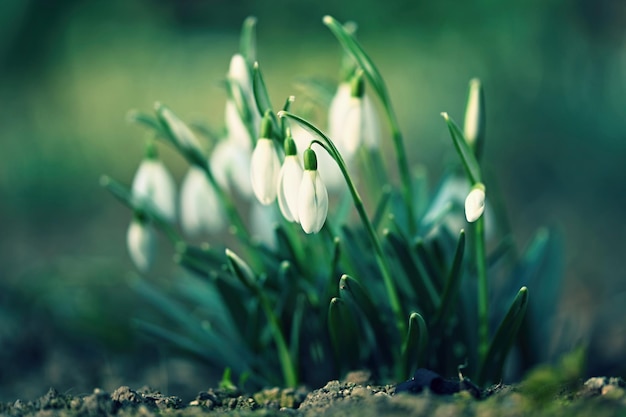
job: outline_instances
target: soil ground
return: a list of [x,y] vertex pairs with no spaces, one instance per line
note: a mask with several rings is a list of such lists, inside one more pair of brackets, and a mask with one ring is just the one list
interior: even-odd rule
[[235,389],[211,389],[200,393],[191,401],[187,403],[175,396],[167,396],[148,388],[134,390],[123,385],[110,394],[98,389],[87,395],[76,396],[61,394],[52,388],[43,396],[34,400],[19,399],[10,403],[0,403],[0,414],[4,416],[121,416],[259,416],[308,417],[319,416],[339,417],[344,416],[368,417],[373,416],[434,416],[438,417],[455,416],[591,416],[597,417],[626,415],[626,394],[624,382],[618,378],[592,378],[582,383],[574,390],[562,390],[548,400],[539,394],[526,391],[520,386],[498,386],[486,399],[477,400],[465,390],[453,395],[436,395],[426,389],[417,394],[395,393],[395,385],[370,385],[362,372],[347,376],[345,381],[330,381],[324,387],[314,390],[304,388],[292,389],[271,388],[252,394],[243,393]]

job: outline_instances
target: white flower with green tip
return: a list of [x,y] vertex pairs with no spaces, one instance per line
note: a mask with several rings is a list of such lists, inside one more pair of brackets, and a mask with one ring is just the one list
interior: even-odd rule
[[252,154],[250,168],[250,175],[252,187],[255,195],[261,204],[269,205],[276,199],[279,174],[281,166],[276,147],[271,137],[271,119],[267,116],[263,118],[261,138],[259,138]]
[[309,148],[304,153],[304,171],[299,189],[298,200],[298,214],[301,225],[306,234],[315,233],[319,232],[326,220],[328,209],[328,195],[327,190],[321,178],[317,169],[317,160],[315,152]]

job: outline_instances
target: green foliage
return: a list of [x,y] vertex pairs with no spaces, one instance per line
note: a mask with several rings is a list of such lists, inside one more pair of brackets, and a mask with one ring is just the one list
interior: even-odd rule
[[[143,277],[134,279],[131,286],[164,315],[170,325],[158,325],[139,320],[136,325],[147,333],[239,376],[247,374],[255,384],[318,384],[352,369],[368,367],[380,378],[399,380],[407,378],[416,367],[425,366],[445,375],[455,375],[459,364],[467,363],[468,375],[484,384],[500,380],[507,355],[519,340],[520,329],[532,330],[534,323],[525,321],[527,310],[537,311],[528,295],[527,281],[541,272],[548,237],[542,235],[512,269],[512,287],[496,303],[488,296],[493,287],[489,271],[511,238],[490,233],[503,242],[487,254],[486,228],[496,229],[495,221],[489,224],[484,219],[494,213],[481,211],[477,223],[466,225],[461,206],[471,187],[483,181],[480,162],[455,122],[444,114],[454,147],[458,152],[467,177],[459,179],[456,173],[443,179],[438,190],[429,194],[423,176],[411,175],[401,135],[383,77],[350,30],[328,16],[323,20],[368,80],[383,108],[390,131],[400,175],[400,185],[390,183],[388,173],[374,171],[383,164],[360,164],[339,151],[338,138],[330,138],[316,124],[290,111],[293,97],[287,99],[281,111],[275,113],[255,53],[254,19],[247,19],[242,30],[241,51],[246,60],[252,88],[248,91],[234,79],[229,79],[229,91],[237,91],[237,112],[248,132],[258,131],[259,126],[250,126],[253,114],[266,115],[266,123],[271,123],[273,139],[282,144],[290,129],[305,128],[311,136],[307,144],[327,153],[338,166],[347,188],[331,207],[325,225],[318,235],[306,235],[299,226],[284,219],[274,222],[270,240],[254,239],[231,190],[218,181],[217,175],[191,129],[168,108],[157,104],[154,116],[133,112],[132,119],[149,129],[156,138],[174,147],[192,166],[201,170],[224,208],[236,244],[192,244],[155,213],[152,206],[133,196],[133,191],[105,176],[102,184],[131,209],[141,213],[169,236],[176,252],[175,261],[190,274],[174,281],[174,295],[166,296]],[[382,193],[375,182],[358,183],[354,180],[359,169],[373,170],[373,175],[385,182]],[[366,161],[374,161],[380,149],[363,145],[358,149]],[[376,208],[370,218],[362,196]],[[351,216],[349,203],[355,207],[357,217]],[[230,383],[230,373],[225,373],[225,381]],[[254,100],[241,99],[251,93]],[[541,280],[551,282],[550,275]]]

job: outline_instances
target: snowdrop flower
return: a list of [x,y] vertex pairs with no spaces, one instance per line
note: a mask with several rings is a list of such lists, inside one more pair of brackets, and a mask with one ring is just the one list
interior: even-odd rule
[[298,214],[301,225],[306,234],[316,233],[321,229],[326,219],[328,208],[328,195],[326,187],[320,177],[317,167],[317,160],[315,152],[309,148],[304,153],[304,171],[298,196]]
[[217,143],[211,154],[209,161],[209,165],[212,173],[219,186],[225,190],[236,189],[243,197],[250,198],[253,194],[250,178],[251,151],[249,141],[247,147],[243,147],[234,139],[230,137]]
[[127,233],[127,246],[130,257],[137,269],[142,273],[146,273],[150,268],[154,262],[157,244],[157,238],[153,226],[142,216],[136,214],[129,226]]
[[375,107],[369,96],[365,95],[365,86],[362,73],[358,73],[350,82],[341,82],[330,105],[329,114],[329,135],[344,158],[348,161],[357,152],[360,146],[364,145],[371,149],[379,147],[380,125]]
[[[329,192],[336,191],[343,189],[347,189],[345,183],[343,175],[339,167],[333,158],[327,153],[327,152],[323,151],[318,155],[318,172]],[[312,138],[310,133],[304,128],[297,123],[291,123],[291,133],[297,147],[299,159],[303,159],[303,152],[301,151],[308,148]]]
[[195,236],[205,232],[210,234],[218,232],[224,225],[224,221],[218,196],[213,187],[208,180],[204,171],[199,167],[192,165],[183,180],[181,191],[180,211],[182,228],[187,235]]
[[298,194],[303,174],[303,170],[298,158],[296,144],[292,137],[289,136],[285,141],[285,158],[279,173],[278,188],[278,199],[279,207],[285,219],[291,222],[299,222],[298,211]]
[[[241,118],[237,106],[246,109],[244,110],[250,117],[250,122],[256,133],[261,121],[261,116],[258,110],[254,96],[253,89],[253,83],[250,68],[244,57],[240,54],[235,54],[231,59],[227,76],[229,82],[238,87],[231,93],[232,97],[227,102],[227,124],[229,131],[238,124],[237,133],[243,133],[245,130],[245,135],[249,136],[245,123]],[[228,112],[236,117],[228,118]]]
[[474,185],[472,189],[467,196],[465,200],[465,213],[467,221],[471,223],[479,219],[483,213],[485,209],[485,186],[481,183],[477,183],[479,184]]
[[265,205],[271,204],[276,198],[278,179],[281,166],[276,147],[271,137],[271,119],[267,116],[263,118],[261,138],[258,139],[256,146],[252,154],[250,168],[250,174],[252,186],[255,195],[260,202]]
[[251,149],[252,140],[249,132],[238,111],[235,103],[230,99],[226,100],[225,115],[225,120],[228,136],[233,142],[243,149]]
[[176,218],[176,186],[173,178],[163,163],[159,160],[155,144],[150,141],[146,148],[146,155],[140,164],[136,172],[133,180],[131,189],[134,197],[149,203],[156,212],[167,221],[173,223]]

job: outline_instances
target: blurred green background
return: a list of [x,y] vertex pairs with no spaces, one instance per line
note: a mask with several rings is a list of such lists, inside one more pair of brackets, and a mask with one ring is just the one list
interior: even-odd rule
[[[426,166],[433,186],[448,163],[456,157],[440,114],[443,110],[462,121],[468,80],[480,76],[487,96],[488,126],[485,159],[491,182],[502,194],[518,245],[522,247],[538,226],[549,225],[560,231],[565,245],[563,298],[554,301],[570,324],[562,336],[568,341],[591,341],[589,373],[622,373],[626,346],[626,270],[623,266],[626,199],[626,3],[619,0],[412,1],[408,0],[341,2],[326,0],[120,0],[98,1],[58,0],[5,0],[0,5],[0,364],[0,401],[41,395],[51,385],[80,392],[98,386],[113,390],[117,384],[152,383],[177,395],[185,387],[193,392],[209,387],[208,370],[189,363],[172,362],[171,356],[130,333],[128,320],[145,308],[125,286],[131,267],[124,244],[130,213],[97,184],[103,172],[129,183],[141,157],[145,132],[124,120],[129,108],[150,111],[155,100],[166,103],[185,120],[199,120],[221,128],[225,93],[218,83],[225,75],[231,55],[237,51],[240,26],[246,15],[258,16],[258,57],[275,104],[298,92],[293,85],[302,77],[338,78],[339,45],[320,21],[325,14],[359,23],[359,38],[386,78],[407,142],[411,161]],[[184,173],[183,159],[166,150],[163,156],[178,178]],[[170,253],[163,249],[164,260],[155,280],[171,278]]]

